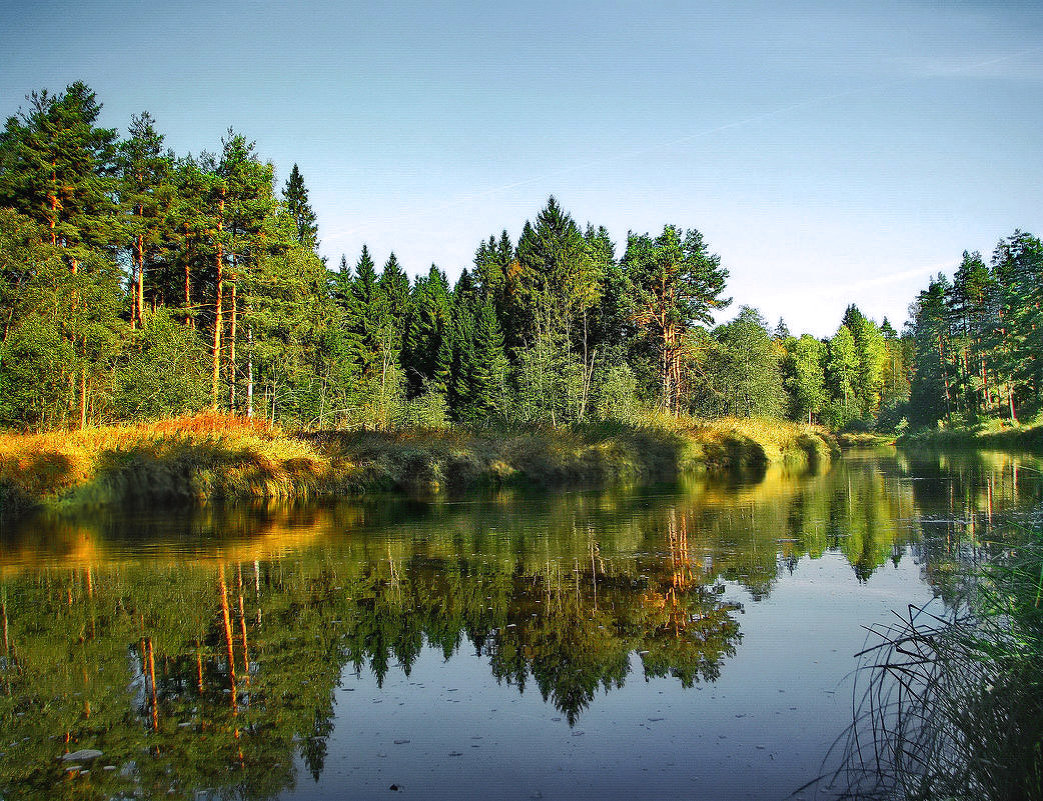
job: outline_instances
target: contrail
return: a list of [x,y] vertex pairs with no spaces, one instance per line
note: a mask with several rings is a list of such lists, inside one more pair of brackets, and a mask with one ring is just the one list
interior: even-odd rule
[[[448,209],[514,189],[595,167],[615,163],[703,138],[725,131],[778,117],[804,108],[854,96],[889,89],[923,80],[924,76],[914,76],[817,96],[678,137],[673,139],[575,164],[535,176],[496,186],[474,193],[463,195],[439,205],[428,207],[422,211],[408,212],[382,220],[387,223],[401,222],[421,215]],[[1023,57],[1043,50],[1043,45],[1009,54],[950,69],[945,75],[952,75],[966,72]],[[372,226],[374,221],[336,232],[326,238],[335,239],[354,234]]]

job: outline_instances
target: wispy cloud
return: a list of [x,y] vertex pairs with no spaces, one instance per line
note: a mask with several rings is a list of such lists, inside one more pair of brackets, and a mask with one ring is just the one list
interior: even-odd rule
[[891,60],[912,77],[969,77],[1037,83],[1043,83],[1043,46],[1017,52],[999,55],[980,54],[944,56],[916,56],[896,57]]
[[913,279],[934,275],[940,272],[951,271],[954,265],[948,262],[917,267],[849,282],[837,281],[822,282],[817,280],[813,286],[802,284],[791,291],[784,291],[777,293],[776,297],[798,299],[806,302],[810,295],[822,300],[837,298],[849,299],[874,288],[908,282]]

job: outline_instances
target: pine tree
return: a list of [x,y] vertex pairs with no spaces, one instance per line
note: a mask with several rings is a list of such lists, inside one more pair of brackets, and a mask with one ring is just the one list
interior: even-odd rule
[[[255,152],[255,144],[230,129],[222,144],[222,155],[215,172],[219,179],[219,219],[215,262],[217,273],[216,311],[214,332],[213,365],[214,403],[216,408],[222,361],[222,337],[225,343],[224,365],[228,391],[228,408],[235,412],[238,406],[237,393],[240,378],[237,350],[241,333],[238,324],[242,303],[238,295],[240,281],[256,268],[266,249],[285,249],[287,242],[285,237],[270,238],[264,228],[276,212],[277,206],[273,189],[273,166],[260,162]],[[223,310],[222,306],[224,283],[228,286],[227,311],[228,332],[226,337],[222,330]]]
[[90,386],[102,373],[103,360],[112,356],[111,347],[119,326],[118,313],[119,299],[118,276],[113,259],[121,234],[115,198],[115,130],[95,127],[102,108],[94,94],[84,83],[76,82],[58,96],[45,91],[28,95],[29,108],[8,119],[0,136],[0,206],[10,208],[33,220],[42,230],[41,239],[62,254],[71,277],[62,299],[61,330],[75,356],[68,365],[69,407],[80,427],[87,425]]
[[44,226],[50,244],[62,247],[72,268],[92,252],[111,253],[119,238],[119,223],[114,196],[115,184],[116,130],[94,127],[102,109],[94,93],[83,83],[75,82],[62,95],[52,95],[45,90],[28,95],[29,109],[9,118],[0,139],[0,205],[17,210]]
[[949,303],[952,312],[954,343],[959,358],[958,395],[961,405],[975,413],[987,410],[990,404],[990,381],[988,364],[984,346],[989,336],[991,325],[989,318],[989,297],[998,291],[980,253],[964,251],[960,265],[954,276]]
[[649,235],[629,235],[623,263],[627,278],[634,289],[635,319],[643,334],[652,344],[657,358],[661,405],[667,412],[677,412],[681,406],[682,355],[685,349],[685,336],[696,324],[712,322],[711,311],[726,307],[731,300],[722,297],[728,271],[720,266],[720,257],[709,253],[701,234],[693,228],[684,234],[676,226],[667,225],[660,236],[653,240]]
[[915,343],[915,356],[913,380],[911,384],[909,406],[909,424],[915,428],[933,425],[943,418],[950,419],[951,413],[949,348],[950,332],[950,317],[947,301],[951,285],[943,275],[939,275],[918,297],[910,309],[912,333]]
[[1043,399],[1043,361],[1037,355],[1043,352],[1043,242],[1031,234],[1018,230],[998,244],[992,258],[992,270],[995,282],[1001,287],[996,333],[1001,337],[995,348],[998,371],[1007,385],[1007,397],[1011,420],[1017,420],[1017,402],[1028,402],[1033,409],[1039,408]]
[[128,139],[120,144],[118,161],[119,175],[119,194],[125,222],[125,236],[133,267],[131,286],[131,326],[144,327],[145,285],[145,270],[154,266],[167,246],[170,211],[175,199],[172,155],[163,152],[163,136],[156,131],[153,118],[146,111],[139,116],[133,116]]

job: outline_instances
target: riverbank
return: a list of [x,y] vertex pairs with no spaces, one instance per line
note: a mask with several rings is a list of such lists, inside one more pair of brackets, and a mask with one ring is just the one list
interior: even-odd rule
[[952,447],[965,447],[1035,451],[1043,451],[1043,423],[1034,425],[1006,426],[999,428],[971,429],[931,429],[901,436],[896,443],[901,446],[921,446],[941,448]]
[[416,430],[389,433],[333,431],[293,434],[261,422],[219,415],[202,415],[151,423],[32,435],[0,434],[0,511],[13,515],[34,507],[68,508],[139,501],[153,503],[258,498],[292,500],[383,492],[429,494],[508,485],[563,486],[602,486],[672,479],[683,473],[701,470],[757,471],[777,461],[805,468],[829,461],[837,446],[826,430],[773,420],[679,420],[656,418],[639,425],[604,424],[573,428],[497,432],[462,429]]

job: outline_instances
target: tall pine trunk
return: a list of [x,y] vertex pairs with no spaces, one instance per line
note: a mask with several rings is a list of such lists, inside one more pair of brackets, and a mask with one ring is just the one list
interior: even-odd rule
[[228,375],[229,385],[229,409],[233,415],[236,410],[236,349],[237,327],[237,317],[236,284],[233,277],[230,300],[231,310],[229,341]]
[[191,312],[191,264],[193,255],[189,230],[187,224],[185,226],[186,248],[184,272],[185,323],[185,327],[194,328],[194,319]]
[[212,351],[212,408],[216,411],[218,407],[218,402],[220,387],[221,348],[221,339],[223,323],[223,253],[220,244],[217,249],[216,266],[217,275],[216,284],[215,317]]
[[137,326],[144,327],[144,293],[143,289],[144,283],[144,252],[143,235],[139,235],[136,244],[136,249],[137,269],[135,295],[135,309],[137,317],[136,322]]
[[252,419],[253,415],[254,378],[253,373],[252,344],[253,340],[252,335],[252,328],[248,326],[247,335],[248,350],[247,359],[247,417]]
[[216,248],[216,285],[215,318],[212,357],[212,407],[216,411],[218,407],[220,386],[221,351],[221,340],[223,324],[223,261],[224,255],[220,237],[223,230],[224,190],[222,188],[217,225],[218,240]]

